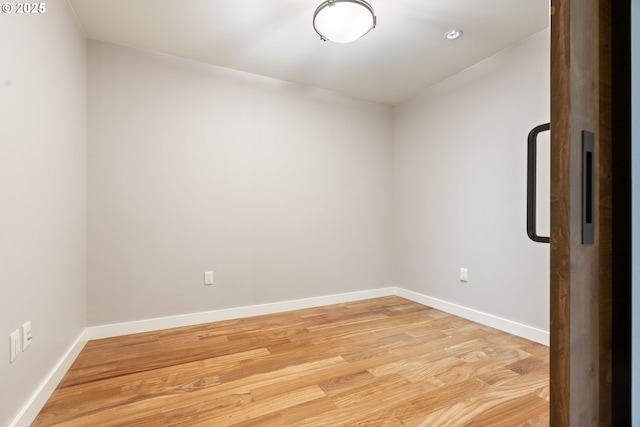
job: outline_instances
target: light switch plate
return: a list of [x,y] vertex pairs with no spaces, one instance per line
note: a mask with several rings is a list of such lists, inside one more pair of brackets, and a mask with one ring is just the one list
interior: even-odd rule
[[19,355],[21,346],[20,345],[20,331],[18,330],[14,330],[10,335],[10,363],[13,363]]
[[29,321],[25,323],[24,323],[22,327],[22,350],[23,352],[27,350],[27,348],[31,345],[32,339],[32,331],[31,322]]

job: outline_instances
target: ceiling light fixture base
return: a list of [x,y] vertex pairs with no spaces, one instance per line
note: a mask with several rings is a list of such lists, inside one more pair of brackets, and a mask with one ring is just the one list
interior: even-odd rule
[[332,41],[336,43],[350,43],[362,37],[377,25],[377,19],[374,11],[371,5],[367,2],[363,0],[326,0],[318,6],[313,16],[313,26],[322,41]]

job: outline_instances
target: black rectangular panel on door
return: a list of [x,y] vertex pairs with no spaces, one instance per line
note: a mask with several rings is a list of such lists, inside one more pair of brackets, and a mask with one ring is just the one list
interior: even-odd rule
[[594,175],[595,169],[594,142],[595,138],[593,133],[588,131],[582,131],[583,153],[583,189],[582,212],[582,244],[594,244],[594,233],[595,213],[594,204],[595,188]]

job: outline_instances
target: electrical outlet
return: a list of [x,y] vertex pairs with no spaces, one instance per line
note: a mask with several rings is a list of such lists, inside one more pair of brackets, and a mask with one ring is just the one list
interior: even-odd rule
[[463,282],[468,282],[468,269],[466,268],[460,268],[460,281]]
[[204,284],[207,285],[211,285],[215,282],[214,281],[213,271],[208,271],[204,273]]
[[21,346],[20,343],[20,331],[18,330],[14,330],[10,335],[10,363],[13,363],[19,355]]
[[32,330],[31,323],[32,322],[28,321],[22,325],[22,352],[26,351],[31,344],[32,338]]

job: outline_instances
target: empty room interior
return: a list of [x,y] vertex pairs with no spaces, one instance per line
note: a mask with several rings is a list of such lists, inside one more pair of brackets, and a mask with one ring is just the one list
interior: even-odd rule
[[[1,56],[0,78],[1,324],[4,335],[0,379],[5,386],[0,405],[0,426],[58,425],[353,426],[548,426],[549,245],[532,241],[527,234],[527,136],[534,127],[550,122],[549,7],[548,1],[390,0],[353,1],[245,0],[193,1],[55,0],[35,4],[6,3],[0,16]],[[321,30],[319,16],[343,3],[375,16],[363,36],[352,42],[334,41]],[[538,179],[538,227],[541,235],[548,233],[548,157],[542,134]]]

